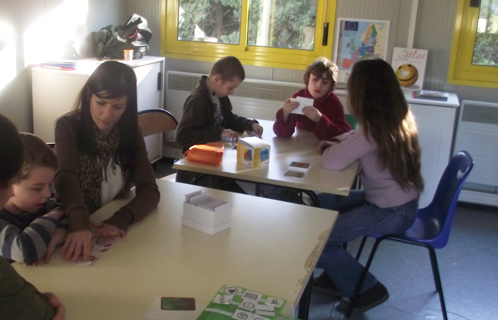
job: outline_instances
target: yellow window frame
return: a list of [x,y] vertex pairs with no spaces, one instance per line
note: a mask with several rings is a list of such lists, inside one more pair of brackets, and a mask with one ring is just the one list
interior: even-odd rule
[[[316,21],[314,50],[301,50],[251,46],[247,46],[247,28],[249,0],[242,0],[240,45],[232,45],[190,41],[177,41],[178,27],[178,0],[163,0],[162,4],[161,51],[162,55],[168,58],[207,61],[215,61],[222,57],[229,55],[236,56],[243,64],[257,66],[303,70],[319,56],[332,57],[332,53],[336,8],[337,0],[318,0]],[[326,21],[329,25],[327,41],[327,46],[322,45],[324,30],[323,26]]]
[[450,61],[448,77],[448,82],[452,84],[470,86],[474,86],[492,88],[498,88],[498,67],[472,65],[472,60],[479,13],[479,8],[470,7],[470,0],[459,0]]

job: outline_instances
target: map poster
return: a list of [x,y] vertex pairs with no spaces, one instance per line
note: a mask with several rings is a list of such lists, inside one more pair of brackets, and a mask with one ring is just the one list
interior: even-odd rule
[[393,52],[392,61],[391,65],[402,88],[409,90],[419,90],[423,89],[423,84],[426,65],[428,54],[428,50],[411,48],[404,48],[394,47]]
[[346,83],[354,63],[362,60],[378,58],[386,60],[388,44],[388,39],[390,22],[381,20],[368,20],[358,19],[338,18],[336,31],[335,62],[339,69],[339,83]]

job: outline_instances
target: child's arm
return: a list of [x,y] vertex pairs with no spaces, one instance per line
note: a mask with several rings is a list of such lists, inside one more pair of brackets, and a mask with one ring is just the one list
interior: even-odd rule
[[182,145],[185,149],[196,144],[205,143],[220,140],[222,135],[223,130],[222,126],[216,127],[211,124],[214,120],[214,111],[207,105],[203,105],[199,103],[199,99],[190,99],[188,98],[184,106],[182,117],[176,130],[175,138],[176,142]]
[[330,140],[334,137],[351,130],[350,126],[347,122],[345,118],[344,111],[343,107],[340,101],[334,93],[332,93],[329,98],[322,106],[318,106],[317,111],[321,113],[321,116],[316,125],[313,131],[316,137],[321,140]]
[[291,98],[286,99],[282,108],[277,111],[276,116],[276,120],[273,126],[274,133],[279,137],[289,137],[293,135],[297,121],[296,116],[291,114],[291,111],[295,109],[299,106],[299,102],[290,100]]
[[29,226],[22,230],[5,220],[0,220],[0,242],[1,254],[4,258],[27,264],[34,263],[44,256],[57,226],[57,221],[64,213],[60,210],[53,210],[45,215],[34,219]]
[[351,134],[346,133],[338,137],[332,141],[328,142],[328,146],[323,146],[323,142],[319,142],[322,149],[322,166],[327,169],[334,170],[341,170],[343,169],[366,154],[373,151],[376,146],[371,137],[372,141],[368,141],[365,136],[362,127],[360,127],[355,131],[351,131]]

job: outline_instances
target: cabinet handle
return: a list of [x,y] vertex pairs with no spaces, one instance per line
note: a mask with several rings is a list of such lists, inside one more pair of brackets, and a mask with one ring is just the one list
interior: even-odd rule
[[162,85],[162,72],[158,72],[157,83],[157,90],[160,91],[161,91]]

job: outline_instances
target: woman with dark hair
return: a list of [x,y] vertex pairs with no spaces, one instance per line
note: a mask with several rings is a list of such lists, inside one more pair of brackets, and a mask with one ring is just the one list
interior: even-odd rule
[[[357,130],[336,137],[329,141],[321,141],[317,150],[322,156],[322,166],[328,169],[341,170],[356,160],[360,161],[363,190],[352,190],[349,196],[339,200],[334,195],[322,194],[318,196],[322,207],[339,211],[340,214],[316,266],[324,269],[324,274],[316,281],[314,285],[344,298],[340,304],[348,307],[356,286],[364,267],[346,251],[341,244],[361,236],[371,234],[396,234],[405,232],[414,222],[417,214],[419,196],[424,186],[423,179],[420,172],[421,166],[420,159],[421,155],[416,124],[393,70],[387,62],[379,59],[356,62],[348,80],[348,109],[358,120],[360,125]],[[353,307],[362,312],[381,304],[389,298],[388,290],[369,272]]]
[[[65,258],[75,261],[82,255],[83,259],[87,259],[91,248],[92,226],[95,230],[95,237],[105,237],[124,236],[127,229],[131,224],[140,220],[156,207],[160,197],[153,169],[148,159],[145,144],[138,125],[136,75],[130,67],[120,62],[108,61],[99,65],[89,78],[81,91],[75,110],[57,120],[55,131],[55,141],[59,166],[54,182],[58,197],[68,217],[69,225],[65,242],[62,248]],[[100,223],[90,223],[89,215],[117,197],[123,196],[129,191],[132,184],[136,187],[136,194],[133,200],[114,213],[112,217]]]
[[[0,310],[2,319],[28,319],[32,320],[43,319],[61,320],[65,319],[65,308],[56,295],[49,292],[45,293],[41,293],[32,285],[24,280],[15,270],[6,259],[0,256]],[[24,147],[16,127],[13,123],[2,115],[0,115],[0,208],[1,210],[12,194],[12,186],[13,180],[23,164],[23,159]]]

